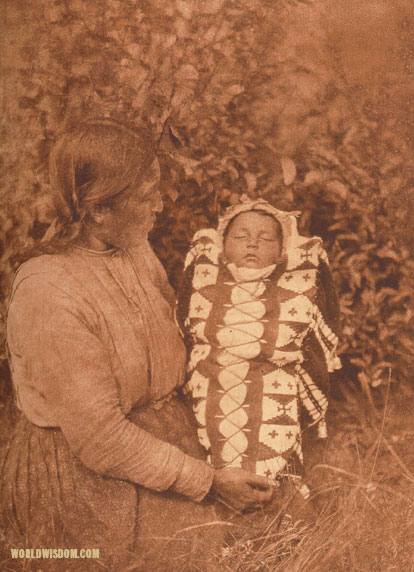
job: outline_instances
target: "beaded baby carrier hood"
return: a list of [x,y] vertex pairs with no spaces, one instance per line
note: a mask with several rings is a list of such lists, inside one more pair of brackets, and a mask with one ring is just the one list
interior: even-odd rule
[[[184,389],[192,396],[193,409],[198,423],[199,440],[208,452],[210,461],[216,469],[227,466],[241,467],[276,480],[286,474],[301,475],[302,469],[301,426],[317,424],[319,437],[326,436],[325,415],[328,403],[329,372],[341,366],[336,354],[338,318],[337,298],[321,238],[300,236],[297,231],[296,213],[283,212],[260,199],[230,207],[220,221],[217,229],[204,229],[196,233],[185,261],[185,276],[177,308],[177,319],[189,349],[188,380]],[[238,268],[227,260],[223,252],[223,243],[227,227],[238,214],[254,210],[273,216],[282,228],[282,254],[277,263],[265,268]]]

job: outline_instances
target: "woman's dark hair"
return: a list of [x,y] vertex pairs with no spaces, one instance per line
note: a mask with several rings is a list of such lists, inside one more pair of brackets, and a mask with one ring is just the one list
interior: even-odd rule
[[77,237],[85,217],[92,208],[98,205],[109,205],[126,190],[131,187],[138,187],[145,179],[146,172],[156,158],[155,148],[150,135],[145,128],[138,129],[110,119],[100,118],[83,121],[67,131],[57,142],[51,152],[49,166],[51,183],[54,193],[54,200],[57,216],[43,240],[35,255],[44,252],[60,252]]

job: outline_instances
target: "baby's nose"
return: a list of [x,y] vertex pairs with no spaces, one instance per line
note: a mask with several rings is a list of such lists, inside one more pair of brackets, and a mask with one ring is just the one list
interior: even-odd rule
[[256,248],[258,245],[258,241],[257,237],[250,236],[247,240],[247,246],[250,247]]

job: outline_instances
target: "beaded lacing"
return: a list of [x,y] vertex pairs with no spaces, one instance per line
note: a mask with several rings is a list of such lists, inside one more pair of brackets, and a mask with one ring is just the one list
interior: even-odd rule
[[224,283],[232,287],[231,298],[231,304],[224,304],[228,309],[224,316],[224,323],[218,325],[218,331],[216,337],[219,343],[219,353],[217,359],[221,367],[218,381],[222,389],[223,395],[219,403],[222,414],[215,416],[223,420],[219,423],[219,430],[223,437],[224,444],[221,453],[222,458],[225,463],[234,466],[241,466],[242,459],[248,446],[248,440],[245,434],[249,429],[244,428],[248,421],[248,416],[245,410],[249,405],[244,404],[247,392],[247,384],[252,382],[246,378],[249,368],[249,360],[259,355],[261,351],[261,344],[267,341],[263,339],[264,323],[269,321],[263,318],[266,311],[264,303],[267,298],[260,298],[266,288],[265,282],[269,279],[265,278],[261,280],[252,280],[247,282],[233,281]]

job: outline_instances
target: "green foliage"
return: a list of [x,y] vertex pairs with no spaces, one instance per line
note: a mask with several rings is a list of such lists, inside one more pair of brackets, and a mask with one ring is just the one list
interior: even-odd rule
[[363,27],[363,13],[348,17],[328,0],[318,3],[282,0],[208,0],[141,1],[129,0],[17,0],[8,7],[4,65],[5,103],[2,139],[5,143],[0,226],[6,241],[0,253],[0,284],[6,293],[22,252],[37,241],[54,217],[47,171],[47,158],[51,146],[67,124],[89,114],[149,121],[158,140],[162,169],[162,185],[165,207],[151,240],[174,285],[179,283],[184,253],[193,233],[201,227],[216,224],[217,216],[227,205],[237,203],[243,194],[265,197],[280,208],[301,209],[301,229],[324,237],[339,290],[343,315],[342,359],[362,384],[379,384],[391,366],[394,380],[406,380],[413,353],[410,274],[413,254],[403,232],[411,194],[412,151],[406,97],[400,78],[406,69],[397,67],[410,56],[406,41],[412,31],[407,8],[396,0],[378,25],[391,30],[393,52],[382,62],[368,56],[359,66],[349,54]]

